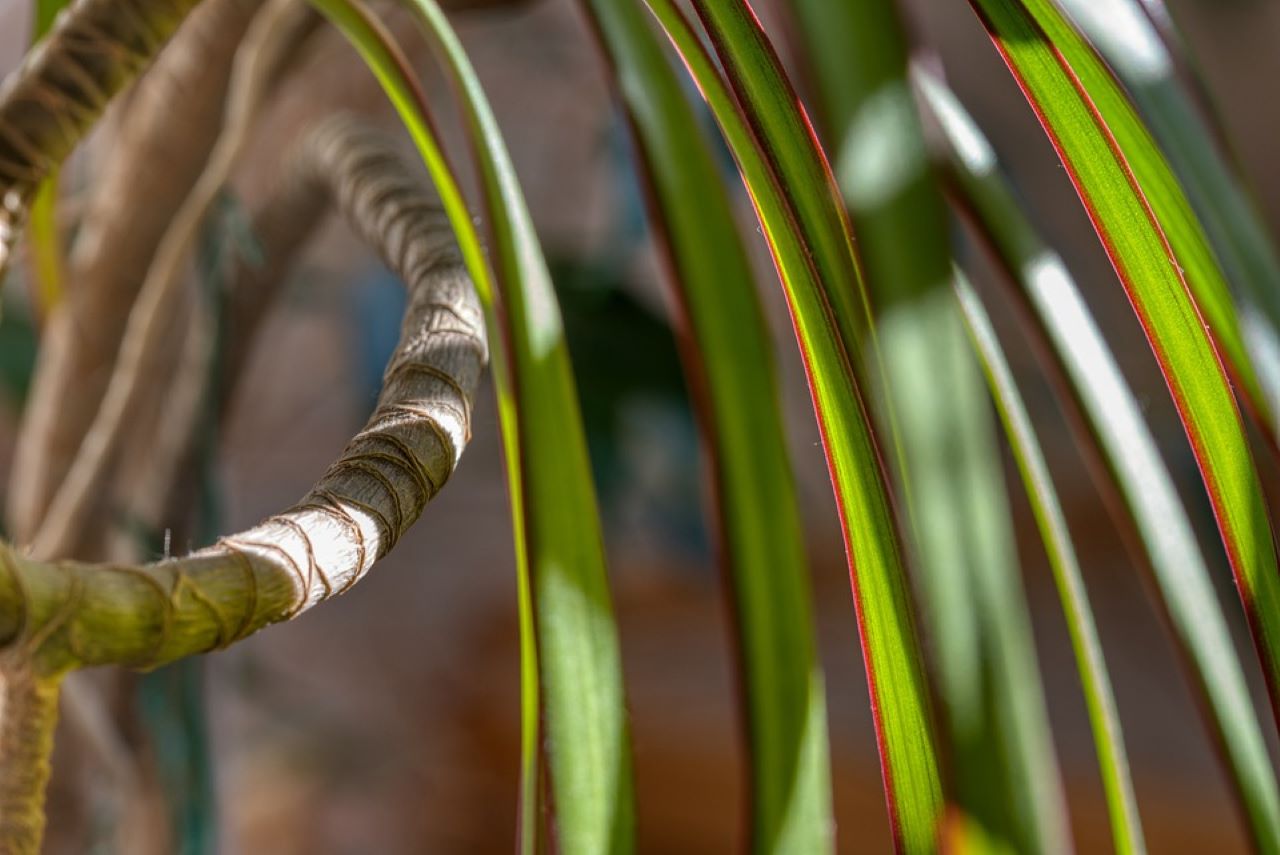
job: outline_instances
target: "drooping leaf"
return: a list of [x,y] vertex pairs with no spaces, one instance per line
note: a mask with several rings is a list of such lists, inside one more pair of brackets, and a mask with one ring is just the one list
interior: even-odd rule
[[[58,198],[59,171],[55,169],[42,182],[32,202],[27,226],[36,304],[46,313],[60,298],[62,291],[62,253],[58,232]],[[49,30],[59,12],[65,7],[67,0],[36,0],[33,6],[31,43],[38,42]]]
[[1193,216],[1180,217],[1171,175],[1166,186],[1156,166],[1164,164],[1154,147],[1136,149],[1131,133],[1143,130],[1086,44],[1048,0],[972,0],[993,40],[1041,120],[1086,207],[1141,322],[1171,392],[1199,466],[1237,584],[1275,712],[1280,708],[1280,576],[1267,510],[1237,406],[1214,340],[1221,344],[1237,375],[1245,379],[1227,338],[1214,320],[1218,299],[1226,290],[1197,289],[1194,300],[1188,283],[1204,282]]
[[949,139],[957,197],[1009,275],[1032,328],[1047,344],[1054,368],[1072,394],[1069,404],[1078,408],[1087,427],[1086,447],[1095,448],[1119,491],[1149,559],[1161,605],[1205,701],[1204,708],[1216,732],[1231,778],[1244,806],[1256,844],[1264,851],[1273,851],[1280,828],[1280,798],[1262,734],[1222,610],[1188,518],[1136,401],[1065,265],[1038,237],[998,168],[994,151],[956,99],[937,81],[922,76],[924,92]]
[[[1228,287],[1202,229],[1176,178],[1150,134],[1102,62],[1049,0],[1016,4],[1032,29],[1040,32],[1053,49],[1060,69],[1060,88],[1045,89],[1036,97],[1042,108],[1046,103],[1038,99],[1055,97],[1058,117],[1085,109],[1097,130],[1078,134],[1084,138],[1094,137],[1099,150],[1110,149],[1120,161],[1126,180],[1114,189],[1117,196],[1124,195],[1121,186],[1142,191],[1137,207],[1148,208],[1145,219],[1153,220],[1163,245],[1164,267],[1174,268],[1178,278],[1207,323],[1225,364],[1241,388],[1245,401],[1262,415],[1261,424],[1269,431],[1271,423],[1268,405],[1250,361]],[[1067,134],[1062,141],[1066,146],[1076,134]],[[1066,157],[1070,173],[1072,157]]]
[[[740,169],[779,270],[808,377],[842,521],[894,839],[900,851],[925,853],[934,851],[941,805],[937,750],[902,555],[885,476],[847,342],[859,343],[867,330],[868,313],[858,283],[839,195],[810,133],[796,128],[796,116],[783,105],[793,95],[784,80],[755,94],[783,112],[762,116],[759,103],[746,115],[694,29],[672,0],[648,0],[649,6],[673,42],[713,112]],[[788,160],[799,177],[790,177],[776,164]],[[747,49],[760,52],[765,45],[754,37]]]
[[1069,633],[1085,699],[1109,811],[1116,851],[1122,855],[1139,855],[1146,850],[1116,704],[1095,622],[1065,517],[1034,427],[985,307],[962,273],[957,275],[957,287],[968,331],[981,360],[1044,542]]
[[485,202],[493,267],[484,252],[479,233],[430,122],[425,99],[405,60],[367,10],[352,0],[314,0],[314,5],[345,32],[378,77],[424,157],[455,230],[465,260],[485,305],[506,455],[518,562],[522,652],[522,750],[521,849],[532,852],[538,836],[538,699],[542,697],[558,849],[567,853],[628,852],[634,845],[631,771],[617,635],[608,591],[602,538],[574,385],[561,323],[545,262],[495,120],[455,35],[434,1],[414,2],[412,9],[458,91]]
[[1153,23],[1136,0],[1058,0],[1122,82],[1180,182],[1234,293],[1243,344],[1264,394],[1267,409],[1257,415],[1273,420],[1263,428],[1274,437],[1277,431],[1275,420],[1280,409],[1280,336],[1280,259],[1256,208],[1217,141],[1217,135],[1176,73],[1178,65]]
[[948,797],[989,837],[1024,851],[1058,851],[1068,840],[1062,792],[1019,573],[995,432],[984,388],[950,287],[951,251],[947,212],[930,165],[907,74],[906,41],[894,2],[886,0],[841,4],[802,0],[793,5],[813,63],[840,186],[848,205],[873,302],[886,377],[881,395],[903,442],[899,474],[912,524],[934,656],[953,760]]
[[34,302],[42,313],[49,311],[58,301],[62,295],[63,267],[61,249],[57,226],[58,214],[57,196],[60,173],[55,171],[41,183],[32,202],[27,227],[27,236],[30,253],[32,281],[34,286]]
[[607,49],[651,189],[653,220],[667,250],[693,346],[685,360],[709,442],[725,562],[730,574],[747,715],[751,795],[748,808],[753,852],[818,853],[831,850],[831,794],[823,682],[815,653],[806,557],[794,483],[791,478],[769,337],[754,290],[754,281],[717,165],[645,11],[636,4],[591,0],[585,4]]

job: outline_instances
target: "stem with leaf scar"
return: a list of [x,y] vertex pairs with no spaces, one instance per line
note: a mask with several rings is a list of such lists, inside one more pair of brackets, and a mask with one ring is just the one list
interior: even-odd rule
[[0,719],[0,853],[38,852],[58,677],[75,668],[109,664],[149,668],[190,655],[225,647],[272,623],[287,620],[354,585],[397,542],[452,473],[470,436],[470,408],[487,355],[483,316],[474,288],[459,260],[447,220],[422,182],[406,168],[386,141],[345,117],[327,120],[305,139],[284,189],[319,185],[407,286],[409,297],[401,340],[389,363],[375,413],[313,489],[293,508],[185,558],[144,565],[107,565],[35,560],[0,542],[0,676],[4,700]]

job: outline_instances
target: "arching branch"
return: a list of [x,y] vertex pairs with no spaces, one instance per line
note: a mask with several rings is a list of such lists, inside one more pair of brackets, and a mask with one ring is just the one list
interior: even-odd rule
[[[487,355],[482,312],[470,280],[460,263],[447,220],[418,178],[412,176],[385,141],[347,119],[337,117],[310,134],[294,162],[294,183],[323,187],[351,223],[405,282],[410,294],[401,340],[388,366],[375,413],[315,487],[293,508],[186,558],[139,566],[36,561],[0,543],[0,644],[14,674],[31,674],[41,693],[61,674],[76,667],[109,664],[149,667],[230,644],[271,623],[286,620],[355,584],[399,539],[451,475],[470,436],[470,408]],[[26,787],[38,810],[45,780],[12,745],[1,742],[0,765],[0,796],[15,786]],[[12,720],[11,713],[46,708],[34,703],[0,710],[0,730],[37,726]],[[16,838],[10,841],[0,821],[0,850],[21,852]]]
[[269,623],[292,616],[353,584],[395,543],[449,477],[469,436],[471,400],[487,354],[482,314],[469,279],[460,264],[446,218],[415,176],[411,177],[387,142],[346,118],[330,119],[308,137],[295,164],[297,181],[327,186],[338,207],[408,285],[410,295],[402,339],[391,361],[375,414],[312,491],[294,508],[189,557],[140,567],[35,561],[4,546],[0,554],[0,644],[24,648],[47,674],[81,666],[115,663],[146,667],[225,645]]

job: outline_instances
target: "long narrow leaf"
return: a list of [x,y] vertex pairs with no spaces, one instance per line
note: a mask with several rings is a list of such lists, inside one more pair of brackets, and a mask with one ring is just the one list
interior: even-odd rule
[[[1194,97],[1180,82],[1174,58],[1137,0],[1058,0],[1111,67],[1130,94],[1181,183],[1236,296],[1242,336],[1274,421],[1280,401],[1280,355],[1277,334],[1280,325],[1280,259],[1258,212],[1216,141],[1216,134],[1195,103]],[[1273,424],[1266,427],[1273,435],[1278,428]]]
[[[537,744],[529,730],[537,724],[535,700],[543,696],[559,849],[567,853],[626,852],[634,846],[632,785],[617,636],[609,602],[602,541],[576,397],[559,314],[540,249],[498,131],[472,71],[442,13],[429,1],[413,7],[459,88],[487,205],[502,302],[498,305],[494,276],[453,174],[431,128],[423,94],[368,13],[348,0],[314,0],[314,4],[341,28],[375,72],[414,138],[433,176],[486,309],[494,353],[492,357],[506,447],[522,606],[523,761],[522,846],[530,848],[536,836]],[[535,649],[538,673],[530,672]]]
[[[771,247],[787,295],[827,455],[849,557],[854,594],[894,839],[900,851],[926,853],[935,850],[941,803],[937,750],[902,558],[885,477],[851,361],[826,292],[827,282],[819,275],[805,229],[755,135],[696,32],[672,0],[646,0],[678,50],[712,110],[737,161]],[[852,271],[845,271],[844,280],[854,279]],[[857,302],[846,294],[847,307]]]
[[742,100],[743,115],[760,144],[765,159],[776,178],[779,191],[802,232],[846,347],[860,346],[869,335],[872,316],[869,298],[857,267],[849,225],[837,183],[811,123],[748,3],[742,0],[693,0],[692,4],[726,72],[731,90]]
[[1262,734],[1220,604],[1188,518],[1135,399],[1064,264],[1034,232],[998,168],[993,150],[962,107],[940,83],[924,76],[922,88],[952,144],[955,181],[963,204],[1018,288],[1015,292],[1039,336],[1046,341],[1057,372],[1063,377],[1090,431],[1085,443],[1096,447],[1123,499],[1148,556],[1164,611],[1206,702],[1204,708],[1214,727],[1233,783],[1241,798],[1256,845],[1263,851],[1275,851],[1280,825],[1280,798]]
[[[1239,384],[1246,402],[1259,413],[1263,428],[1270,431],[1272,418],[1248,354],[1228,287],[1203,231],[1174,174],[1150,134],[1103,63],[1049,0],[1034,0],[1018,4],[1026,16],[1051,44],[1061,66],[1067,71],[1073,88],[1085,97],[1088,109],[1123,163],[1131,183],[1141,190],[1144,204],[1162,232],[1168,245],[1166,255],[1181,267],[1179,274],[1209,326],[1223,359]],[[1118,20],[1112,26],[1118,30],[1124,23]]]
[[1115,699],[1089,601],[1066,521],[1033,425],[984,305],[967,281],[960,275],[956,283],[970,336],[979,354],[1044,542],[1064,613],[1085,698],[1112,825],[1115,848],[1120,855],[1137,855],[1146,851]]
[[54,170],[40,185],[32,201],[27,226],[27,235],[35,290],[33,296],[39,314],[44,315],[57,303],[62,294],[63,268],[62,251],[57,228],[58,210],[57,200],[60,171]]
[[[36,285],[35,302],[41,313],[48,312],[61,297],[63,274],[62,251],[58,234],[58,199],[59,171],[54,169],[41,183],[32,202],[27,228],[31,255],[33,279]],[[38,0],[33,4],[32,27],[32,43],[39,41],[49,30],[58,13],[66,4],[66,0]]]
[[619,643],[612,612],[601,529],[575,385],[561,319],[548,269],[499,127],[470,62],[436,0],[413,0],[410,6],[458,94],[483,197],[510,346],[519,420],[531,580],[559,849],[565,853],[626,852],[634,846],[633,786]]
[[747,806],[753,852],[820,853],[832,850],[831,790],[823,681],[814,648],[808,569],[794,483],[791,478],[770,340],[754,290],[754,281],[717,165],[644,9],[631,3],[591,0],[585,4],[606,46],[652,190],[653,218],[668,251],[680,300],[694,340],[684,362],[696,390],[713,465],[725,563],[731,577],[748,726],[751,797]]
[[[1157,198],[1169,198],[1152,184],[1140,184],[1121,146],[1129,123],[1108,124],[1100,111],[1112,93],[1121,98],[1103,69],[1092,67],[1098,60],[1047,0],[973,0],[995,43],[1035,109],[1070,174],[1128,294],[1164,374],[1199,465],[1226,549],[1267,683],[1274,713],[1280,713],[1280,574],[1264,498],[1227,376],[1183,273],[1192,275],[1191,256],[1180,253],[1194,244],[1181,223],[1157,218],[1152,206]],[[1132,162],[1143,170],[1155,159],[1143,152]],[[1215,328],[1216,338],[1225,345],[1224,336]]]
[[900,473],[913,526],[953,758],[951,797],[987,837],[1026,851],[1058,851],[1068,841],[1063,797],[1018,568],[995,433],[984,388],[951,290],[951,249],[946,208],[930,166],[908,79],[905,40],[894,3],[886,0],[841,4],[802,0],[794,6],[816,68],[839,180],[858,236],[857,247],[877,311],[877,332],[885,363],[884,399],[901,433],[905,454]]

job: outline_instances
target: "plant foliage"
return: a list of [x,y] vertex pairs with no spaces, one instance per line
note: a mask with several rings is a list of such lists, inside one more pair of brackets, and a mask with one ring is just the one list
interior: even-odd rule
[[[901,5],[890,0],[789,0],[763,18],[751,0],[580,0],[632,133],[650,221],[680,313],[683,367],[702,428],[742,693],[749,849],[760,854],[835,852],[831,753],[803,509],[791,470],[781,392],[758,286],[779,286],[787,304],[840,521],[892,837],[898,851],[1065,853],[1074,849],[1019,558],[998,424],[1029,498],[1070,636],[1117,852],[1144,853],[1147,847],[1118,707],[1073,537],[1003,325],[992,320],[992,293],[1008,294],[1109,494],[1115,493],[1202,704],[1257,851],[1280,853],[1280,794],[1266,745],[1280,710],[1280,568],[1257,456],[1280,453],[1280,257],[1204,101],[1205,86],[1174,71],[1195,64],[1158,1],[969,0],[1069,177],[1117,277],[1146,336],[1198,468],[1254,648],[1237,652],[1203,551],[1142,413],[1063,258],[1046,244],[997,163],[994,150],[928,57],[913,65]],[[463,44],[437,0],[402,3],[452,92],[451,111],[432,103],[385,13],[357,0],[309,0],[375,75],[427,169],[484,318],[510,497],[521,649],[519,852],[628,853],[637,847],[635,792],[620,639],[581,407],[555,288],[500,125]],[[0,808],[0,850],[36,852],[55,692],[66,670],[100,663],[150,665],[220,646],[332,594],[312,544],[334,527],[306,527],[307,503],[282,515],[305,548],[307,570],[279,543],[256,558],[233,538],[174,564],[95,567],[44,563],[0,543],[0,734],[38,734],[17,747],[0,737]],[[196,0],[38,2],[31,3],[38,48],[0,89],[0,273],[24,228],[39,316],[70,312],[57,169],[116,93],[162,48]],[[365,478],[358,499],[330,501],[359,546],[342,546],[354,583],[372,562],[364,544],[393,542],[408,523],[403,488],[419,512],[439,487],[413,450],[462,453],[485,338],[470,327],[462,382],[422,356],[452,331],[426,323],[406,342],[421,383],[443,383],[465,434],[455,438],[415,407],[393,369],[385,384],[410,437],[374,421],[326,478]],[[973,285],[959,269],[958,218],[996,262],[1004,281]],[[759,277],[737,219],[737,190],[744,189],[775,270]],[[400,260],[416,258],[397,214],[372,212],[372,242]],[[1259,719],[1247,683],[1260,673],[1274,714]],[[452,288],[443,262],[411,285]],[[251,600],[230,576],[241,563],[255,582]],[[440,127],[461,129],[462,152],[447,152]],[[463,321],[471,291],[439,305]],[[728,181],[715,156],[723,142],[738,170]],[[155,622],[160,640],[145,652],[138,633]],[[242,633],[225,632],[226,614],[243,614]],[[378,431],[393,450],[367,451]],[[162,606],[138,592],[165,591]]]

